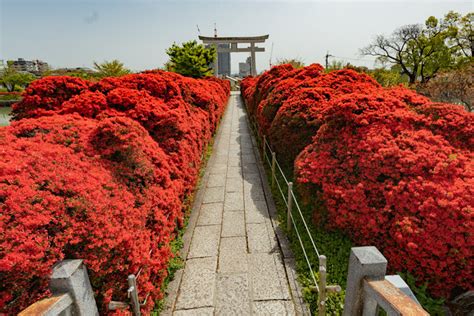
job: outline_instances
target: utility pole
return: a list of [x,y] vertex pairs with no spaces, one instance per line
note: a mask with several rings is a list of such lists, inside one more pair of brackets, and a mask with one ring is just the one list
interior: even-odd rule
[[327,50],[327,54],[325,56],[325,67],[327,70],[329,65],[328,61],[329,57],[334,57],[332,54],[331,56]]

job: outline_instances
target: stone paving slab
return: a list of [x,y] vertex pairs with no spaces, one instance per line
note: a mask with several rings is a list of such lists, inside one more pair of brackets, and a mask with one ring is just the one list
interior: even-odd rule
[[248,277],[248,274],[244,273],[245,274],[222,274],[218,276],[217,285],[217,292],[216,315],[251,315],[251,308],[250,289]]
[[207,183],[207,187],[223,187],[225,186],[226,178],[221,175],[216,174],[212,174],[209,178],[209,179]]
[[202,308],[183,310],[174,311],[173,316],[213,316],[214,314],[214,307],[211,307],[207,308]]
[[214,288],[216,277],[216,271],[217,257],[206,258],[190,259],[186,261],[186,265],[176,305],[176,310],[183,309],[190,309],[202,307],[212,307],[214,304]]
[[242,194],[244,189],[243,186],[243,179],[240,177],[236,178],[227,178],[226,181],[226,185],[225,192],[242,192]]
[[244,209],[244,197],[242,192],[237,191],[235,192],[226,192],[225,195],[224,207],[224,211],[233,211],[238,210],[243,211]]
[[223,203],[221,202],[217,202],[219,203],[214,203],[204,204],[201,206],[199,220],[198,218],[197,226],[217,225],[221,225],[222,221]]
[[218,248],[220,239],[221,225],[213,225],[209,226],[197,226],[195,229],[188,256],[190,258],[209,257],[218,255]]
[[247,242],[245,237],[228,237],[221,239],[219,255],[218,272],[223,273],[243,273],[248,272],[248,263]]
[[242,164],[254,163],[258,162],[257,161],[255,157],[252,153],[247,153],[249,154],[243,154],[241,155],[242,159]]
[[[275,230],[274,206],[253,138],[251,134],[239,96],[232,96],[215,140],[213,151],[198,194],[197,203],[193,207],[191,231],[186,231],[184,238],[186,247],[182,256],[186,259],[184,269],[176,273],[178,280],[173,279],[163,315],[286,315],[305,314],[304,308],[295,308],[295,302],[302,304],[300,299],[293,300],[291,293],[298,288],[295,278],[294,263],[286,243],[281,246]],[[286,263],[293,264],[289,269]]]
[[269,216],[267,205],[266,201],[262,200],[256,200],[258,201],[250,200],[245,202],[246,223],[264,223],[266,218],[270,217]]
[[222,237],[245,236],[245,218],[244,211],[230,211],[228,212],[224,212],[223,217],[222,231],[221,235]]
[[277,251],[277,246],[272,239],[271,232],[268,231],[267,226],[265,222],[261,223],[255,224],[247,224],[247,229],[248,247],[250,253],[269,253]]
[[288,315],[295,315],[293,304],[289,301],[255,301],[254,304],[253,315],[266,315],[271,316],[277,315],[281,316]]
[[203,199],[203,203],[208,203],[223,202],[224,200],[224,196],[225,188],[223,187],[213,187],[211,188],[207,188],[205,191]]
[[231,167],[238,167],[242,165],[241,162],[241,161],[240,157],[230,157],[228,160],[228,165]]
[[227,173],[227,177],[232,178],[237,178],[241,177],[242,173],[242,167],[238,166],[237,167],[233,167],[229,166],[228,169]]
[[244,176],[244,182],[250,183],[252,184],[256,184],[261,183],[260,175],[259,174],[249,173],[245,173]]
[[223,174],[225,175],[227,170],[227,165],[226,163],[218,164],[216,162],[216,164],[212,166],[210,170],[211,170],[211,175],[216,174],[220,175]]
[[260,253],[257,253],[249,255],[249,261],[250,275],[252,282],[254,300],[285,300],[289,299],[289,294],[287,281],[283,271],[281,269],[277,264],[275,254]]
[[256,163],[248,163],[244,165],[243,166],[242,168],[244,173],[254,173],[258,174],[259,172],[259,170]]

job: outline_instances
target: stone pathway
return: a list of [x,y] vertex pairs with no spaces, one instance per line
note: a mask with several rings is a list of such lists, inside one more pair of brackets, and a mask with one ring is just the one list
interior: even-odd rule
[[193,207],[191,218],[184,238],[185,244],[181,255],[185,258],[185,268],[177,272],[175,278],[168,287],[166,306],[161,315],[284,315],[307,314],[302,302],[295,275],[293,258],[287,244],[287,240],[278,228],[275,219],[275,207],[269,191],[255,144],[250,131],[241,99],[239,93],[232,93],[229,104],[216,137],[215,145]]

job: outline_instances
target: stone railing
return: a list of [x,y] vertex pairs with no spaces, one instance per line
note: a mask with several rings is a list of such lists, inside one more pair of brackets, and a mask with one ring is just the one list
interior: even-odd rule
[[[386,276],[387,259],[375,247],[354,247],[351,251],[344,308],[344,316],[361,315],[368,316],[377,315],[380,309],[384,310],[388,315],[429,315],[420,305],[406,283],[397,275]],[[63,260],[53,267],[53,271],[50,283],[50,288],[53,296],[38,301],[19,313],[19,316],[57,316],[80,315],[94,316],[99,314],[86,268],[81,260]],[[134,315],[140,315],[140,307],[136,293],[135,275],[129,275],[129,281],[133,311]],[[111,302],[108,309],[128,309],[129,304],[121,302]],[[132,300],[136,296],[136,305]]]
[[397,275],[386,276],[387,260],[376,247],[354,247],[351,251],[344,308],[344,316],[361,315],[368,316],[377,315],[380,309],[384,310],[389,316],[394,315],[429,315],[420,305],[407,284]]
[[19,316],[54,316],[59,315],[63,316],[74,315],[88,315],[92,316],[99,315],[93,292],[88,275],[87,270],[81,260],[76,259],[74,260],[65,260],[58,263],[53,268],[50,284],[50,288],[53,296],[48,298],[43,299],[31,305],[20,313]]

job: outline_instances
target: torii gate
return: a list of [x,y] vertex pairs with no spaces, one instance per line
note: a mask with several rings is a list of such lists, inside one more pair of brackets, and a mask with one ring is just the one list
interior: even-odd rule
[[[246,52],[250,52],[251,56],[251,76],[257,76],[255,54],[257,52],[264,52],[266,48],[254,46],[257,43],[264,43],[266,39],[268,39],[270,35],[262,35],[264,36],[242,37],[219,37],[215,36],[213,37],[199,36],[199,39],[203,41],[204,44],[208,44],[213,45],[218,53]],[[214,73],[217,77],[218,71],[218,66],[217,53],[216,58],[214,62]],[[248,43],[251,45],[248,47],[243,47],[239,48],[237,44]],[[225,48],[219,47],[219,44],[230,44],[230,48]]]

